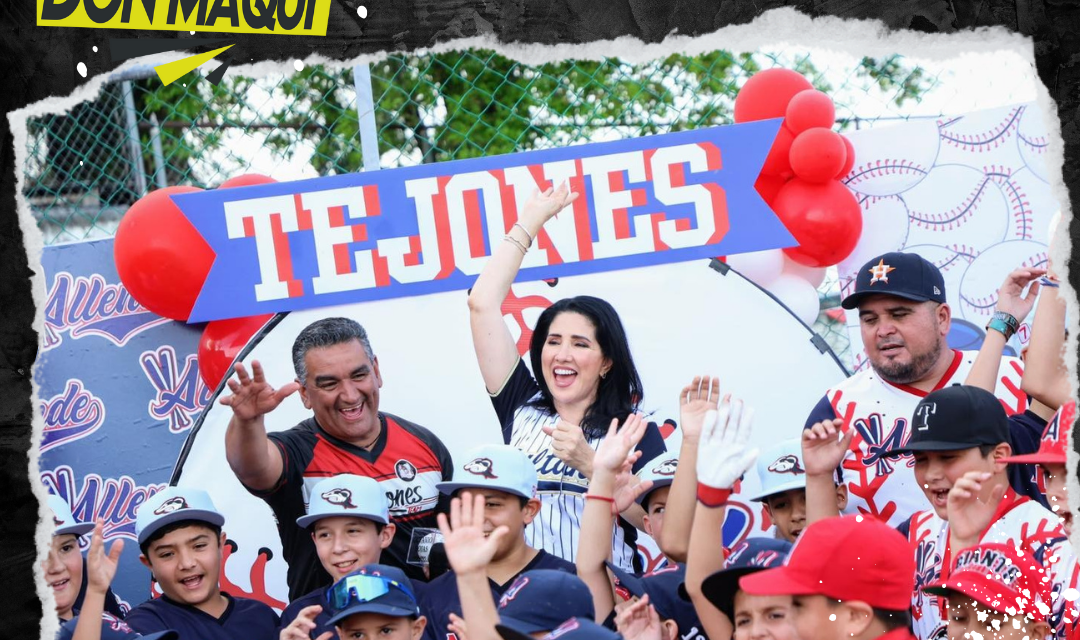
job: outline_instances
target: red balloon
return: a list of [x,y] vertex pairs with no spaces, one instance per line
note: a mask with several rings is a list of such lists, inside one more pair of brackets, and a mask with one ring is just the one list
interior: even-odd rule
[[794,135],[785,127],[781,125],[769,153],[766,158],[760,172],[761,176],[779,176],[786,179],[793,175],[789,157],[791,146],[794,140]]
[[794,261],[806,266],[818,268],[834,265],[846,258],[854,250],[862,230],[862,217],[860,205],[853,194],[839,182],[834,180],[820,184],[810,183],[797,178],[792,180],[781,189],[772,205],[773,209],[788,230],[798,242],[800,246],[783,249],[784,253]]
[[737,94],[734,103],[734,121],[738,123],[784,117],[789,103],[796,94],[814,87],[803,75],[789,69],[774,68],[759,72],[750,77]]
[[786,110],[785,125],[796,135],[811,128],[820,127],[828,129],[832,127],[835,122],[835,109],[832,99],[826,94],[817,90],[807,90],[796,94],[789,103]]
[[186,321],[216,256],[214,252],[170,198],[171,195],[200,192],[198,188],[187,186],[171,186],[153,191],[133,204],[124,215],[115,235],[114,244],[114,259],[121,282],[137,302],[155,314],[176,320]]
[[209,322],[204,329],[199,344],[197,358],[200,374],[205,384],[211,389],[216,389],[221,382],[226,377],[235,358],[256,332],[263,327],[274,314],[267,314],[248,317],[213,321]]
[[761,175],[755,184],[755,188],[764,201],[771,204],[774,200],[776,195],[779,191],[786,183],[788,179],[781,176]]
[[265,175],[254,173],[249,174],[245,174],[233,177],[223,182],[218,188],[227,188],[251,186],[272,183],[276,183],[277,181]]
[[840,135],[826,128],[811,128],[797,135],[791,146],[789,157],[792,170],[797,177],[808,182],[821,183],[834,179],[846,161],[846,149]]
[[846,160],[843,166],[836,176],[838,180],[848,175],[851,171],[855,162],[855,151],[853,146],[849,139],[842,135],[840,137],[844,144],[846,149]]

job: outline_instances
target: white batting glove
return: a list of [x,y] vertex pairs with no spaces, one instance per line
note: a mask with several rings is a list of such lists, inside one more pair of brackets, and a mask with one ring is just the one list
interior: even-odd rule
[[726,400],[717,412],[710,410],[705,417],[697,460],[698,500],[707,507],[719,507],[725,504],[735,484],[753,465],[759,452],[749,446],[753,416],[753,409],[745,406],[741,400]]

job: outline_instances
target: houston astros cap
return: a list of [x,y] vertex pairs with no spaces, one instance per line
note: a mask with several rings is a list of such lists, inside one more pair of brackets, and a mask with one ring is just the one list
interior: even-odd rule
[[374,613],[394,617],[419,617],[420,611],[412,583],[400,568],[379,564],[366,565],[335,582],[326,592],[326,602],[333,614],[326,624],[334,625],[353,615],[363,613]]
[[70,534],[81,536],[86,534],[93,530],[95,524],[91,523],[81,523],[76,521],[67,502],[59,496],[50,494],[47,499],[47,503],[53,514],[53,522],[56,528],[52,531],[54,536]]
[[[574,617],[565,621],[541,639],[544,640],[622,640],[622,636],[615,632],[590,620],[583,617]],[[501,624],[496,624],[496,630],[504,640],[533,640],[531,636],[521,633]]]
[[1015,464],[1067,464],[1068,437],[1075,419],[1076,404],[1073,400],[1063,404],[1048,423],[1042,435],[1039,448],[1036,453],[1005,458],[1004,462]]
[[502,625],[525,635],[540,632],[550,632],[571,617],[594,619],[595,613],[592,596],[586,584],[576,575],[564,571],[539,569],[522,573],[503,594],[498,603],[498,615]]
[[930,393],[919,402],[913,414],[910,425],[910,436],[907,443],[888,451],[888,455],[898,455],[920,451],[955,451],[986,445],[994,445],[1010,442],[1010,430],[1007,416],[1001,404],[993,394],[978,387],[963,385],[953,385]]
[[761,501],[770,496],[794,489],[806,489],[806,473],[802,461],[801,438],[796,438],[781,442],[758,456],[756,465],[760,483],[760,491],[750,499],[754,501]]
[[606,561],[605,563],[613,578],[613,586],[623,601],[648,594],[650,603],[654,606],[661,619],[675,621],[684,640],[691,640],[698,636],[690,635],[690,630],[703,628],[691,602],[680,597],[680,589],[685,581],[686,567],[681,564],[671,563],[641,577],[635,576]]
[[1045,572],[1028,553],[1021,551],[1011,545],[996,543],[985,543],[959,551],[947,580],[923,587],[923,591],[934,595],[947,596],[953,593],[960,593],[995,611],[1012,615],[1028,616],[1037,621],[1045,621],[1052,602],[1050,582],[1044,580]]
[[138,542],[141,545],[159,529],[166,525],[183,520],[195,520],[205,522],[220,527],[224,524],[224,516],[217,511],[207,492],[191,487],[170,486],[153,495],[140,505],[136,514],[135,530]]
[[498,490],[531,499],[535,496],[538,481],[534,464],[524,453],[515,447],[507,445],[487,444],[472,449],[465,457],[466,463],[455,465],[452,482],[437,483],[437,487],[443,494],[452,495],[456,490],[469,488]]
[[734,620],[734,598],[739,586],[739,579],[746,575],[767,569],[781,566],[792,548],[792,543],[780,539],[759,537],[745,539],[733,549],[725,560],[723,569],[706,577],[701,586],[702,593],[711,603],[727,615],[730,619]]
[[648,502],[649,496],[658,489],[672,484],[678,463],[678,458],[666,453],[646,463],[637,474],[641,481],[651,480],[653,484],[649,490],[637,498],[636,502],[644,507]]
[[[177,631],[169,630],[143,635],[136,632],[127,624],[123,620],[108,613],[101,613],[101,627],[100,640],[176,640],[179,636]],[[62,624],[56,636],[56,640],[71,640],[74,636],[79,617],[77,616]]]
[[935,265],[916,253],[890,252],[871,259],[856,274],[854,292],[842,300],[841,306],[846,309],[855,309],[864,298],[871,295],[884,294],[921,302],[925,301],[946,302],[944,279],[940,271]]
[[321,480],[312,487],[307,514],[295,520],[299,526],[305,528],[322,518],[340,516],[362,518],[386,525],[389,521],[389,505],[385,494],[375,479],[348,474],[342,474]]
[[913,553],[905,537],[887,524],[874,518],[859,516],[830,517],[811,524],[795,542],[783,566],[753,573],[739,578],[739,587],[751,595],[822,595],[833,599],[859,601],[881,609],[900,611],[910,608],[916,570]]

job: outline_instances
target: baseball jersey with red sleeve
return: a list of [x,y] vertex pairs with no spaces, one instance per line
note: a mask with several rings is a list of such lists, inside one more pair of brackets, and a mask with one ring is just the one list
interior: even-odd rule
[[296,519],[306,513],[311,488],[324,478],[346,473],[370,477],[378,481],[386,493],[391,519],[398,527],[390,547],[383,551],[382,562],[402,568],[412,580],[425,580],[421,564],[415,563],[420,540],[431,531],[437,531],[436,510],[443,498],[435,485],[452,478],[453,466],[450,454],[441,441],[427,429],[396,416],[380,412],[381,432],[370,452],[329,435],[311,418],[286,431],[272,433],[268,436],[281,452],[283,460],[282,476],[274,487],[265,492],[250,491],[265,500],[274,512],[288,569],[287,577],[291,600],[331,583],[330,577],[321,566],[310,533],[296,524]]
[[[1059,518],[1049,510],[1026,497],[1017,496],[1010,488],[999,505],[992,523],[980,538],[980,543],[1001,543],[1019,547],[1028,553],[1050,574],[1052,598],[1047,618],[1051,628],[1051,640],[1065,640],[1074,633],[1078,616],[1077,603],[1062,597],[1066,589],[1077,588],[1080,566]],[[947,598],[924,593],[921,588],[946,580],[953,563],[954,552],[949,547],[949,524],[931,511],[915,513],[900,531],[906,533],[912,545],[916,563],[916,578],[912,601],[913,630],[918,640],[947,640]]]
[[[845,428],[853,427],[855,432],[850,449],[842,466],[849,493],[848,504],[843,514],[873,515],[895,527],[927,506],[926,498],[915,482],[912,456],[889,457],[887,452],[906,443],[909,437],[911,417],[920,400],[928,394],[913,387],[890,383],[880,378],[871,367],[853,375],[827,391],[811,413],[806,423],[807,428],[818,422],[838,418],[845,420]],[[1018,358],[1004,357],[1000,368],[995,395],[1000,399],[1008,414],[1023,413],[1027,406],[1027,396],[1019,389],[1023,368]],[[978,353],[973,351],[955,351],[951,365],[934,390],[965,382]]]

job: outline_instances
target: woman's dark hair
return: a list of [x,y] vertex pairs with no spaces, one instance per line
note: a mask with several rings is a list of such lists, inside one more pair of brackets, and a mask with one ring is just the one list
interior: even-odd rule
[[587,438],[594,439],[605,435],[612,419],[617,418],[621,424],[643,401],[643,387],[631,355],[625,330],[617,313],[607,301],[591,296],[578,296],[557,301],[540,315],[530,341],[530,361],[541,395],[531,404],[552,413],[556,412],[547,382],[543,376],[542,353],[552,321],[561,313],[577,313],[589,319],[595,328],[596,338],[602,353],[611,363],[611,369],[600,380],[595,401],[585,412],[581,426]]

